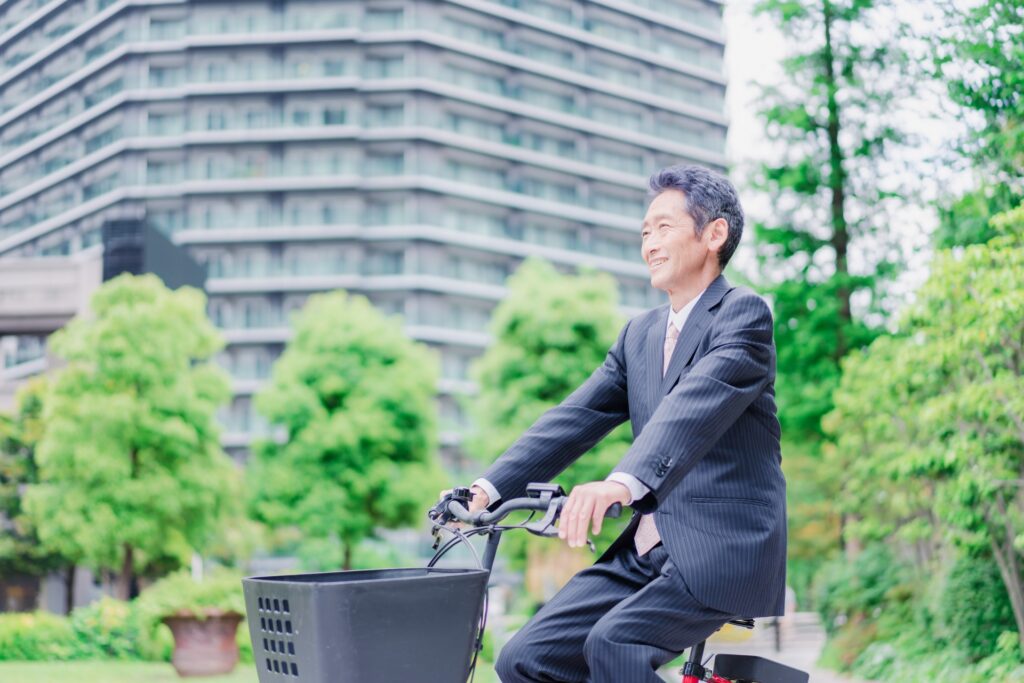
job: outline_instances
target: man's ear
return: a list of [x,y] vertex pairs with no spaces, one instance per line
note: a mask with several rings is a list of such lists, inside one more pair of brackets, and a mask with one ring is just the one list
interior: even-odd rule
[[728,223],[725,219],[720,217],[709,223],[705,229],[705,233],[706,243],[709,250],[717,254],[726,243],[728,236]]

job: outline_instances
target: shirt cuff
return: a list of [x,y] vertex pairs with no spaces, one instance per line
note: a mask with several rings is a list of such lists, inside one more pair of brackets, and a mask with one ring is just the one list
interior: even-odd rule
[[631,495],[631,499],[628,504],[631,504],[647,495],[651,490],[633,475],[623,472],[612,472],[606,479],[606,481],[612,481],[620,483],[624,485],[628,488]]
[[483,478],[480,478],[473,482],[471,486],[478,486],[486,493],[489,499],[489,506],[494,504],[500,500],[500,495],[494,486],[487,480]]

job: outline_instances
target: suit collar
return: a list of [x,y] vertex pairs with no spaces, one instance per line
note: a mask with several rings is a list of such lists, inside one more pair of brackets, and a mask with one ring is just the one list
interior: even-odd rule
[[733,288],[724,275],[720,274],[706,289],[698,301],[697,309],[709,310],[718,305],[727,292]]

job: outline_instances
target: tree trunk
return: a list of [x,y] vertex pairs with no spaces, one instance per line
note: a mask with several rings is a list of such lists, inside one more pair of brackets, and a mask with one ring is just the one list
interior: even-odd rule
[[[824,44],[822,54],[828,111],[827,134],[829,145],[829,175],[831,226],[830,243],[835,253],[835,276],[840,283],[836,293],[839,302],[839,319],[836,324],[835,333],[836,342],[833,361],[838,369],[842,358],[849,352],[849,343],[846,337],[846,328],[852,319],[850,299],[851,293],[847,284],[849,234],[847,220],[845,216],[845,188],[846,177],[843,165],[844,157],[840,141],[841,126],[838,99],[838,81],[835,68],[835,57],[832,32],[834,17],[831,0],[823,0],[823,16]],[[861,551],[859,540],[848,538],[845,531],[850,521],[856,520],[856,515],[842,515],[840,519],[840,535],[847,558],[853,558]]]
[[133,547],[127,543],[124,546],[124,552],[121,570],[118,575],[115,584],[115,597],[126,601],[131,599],[131,590],[133,582]]
[[350,570],[352,566],[352,545],[346,542],[343,542],[343,570]]
[[[996,520],[991,512],[985,514],[989,521],[989,536],[991,548],[1009,597],[1017,628],[1021,652],[1024,652],[1024,584],[1014,542],[1017,535],[1008,516],[1007,508],[1002,494],[996,493],[996,506],[1000,517],[998,522],[993,524]],[[1001,534],[1004,542],[997,540]]]
[[76,571],[76,565],[73,564],[65,570],[64,578],[65,590],[65,613],[70,614],[74,608],[75,602],[75,592],[74,588]]
[[[134,583],[134,549],[130,542],[125,542],[123,546],[124,550],[121,569],[116,578],[114,593],[116,598],[126,601],[131,600]],[[139,460],[138,449],[132,448],[130,452],[130,479],[134,480],[138,478]]]
[[1012,546],[1005,548],[998,543],[992,538],[991,543],[992,550],[1000,571],[1001,576],[1008,593],[1017,628],[1021,649],[1024,653],[1024,588],[1014,556],[1016,552]]
[[835,71],[832,29],[834,19],[831,0],[823,0],[824,39],[823,56],[827,98],[828,119],[827,130],[829,145],[829,186],[831,193],[831,213],[832,233],[830,242],[835,252],[835,276],[841,280],[837,292],[840,320],[836,330],[835,361],[837,365],[849,350],[844,328],[852,319],[849,288],[844,281],[849,272],[847,256],[849,241],[848,223],[845,214],[845,188],[846,177],[843,165],[844,158],[840,140],[840,115],[837,95],[838,83]]

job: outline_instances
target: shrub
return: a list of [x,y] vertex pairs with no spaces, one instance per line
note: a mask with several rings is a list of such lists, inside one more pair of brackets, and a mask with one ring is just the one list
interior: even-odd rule
[[1015,630],[1015,622],[1008,594],[997,567],[990,556],[968,557],[959,558],[950,572],[938,606],[938,619],[950,643],[976,661],[995,652],[999,635],[1005,631]]
[[69,622],[77,640],[83,657],[99,659],[142,659],[142,635],[138,613],[133,604],[105,597],[95,603],[73,610]]
[[207,610],[232,611],[245,615],[245,607],[240,575],[225,570],[212,573],[202,581],[195,582],[187,572],[177,572],[158,581],[140,595],[137,602],[141,615],[151,621],[158,621],[164,617],[179,612],[192,612],[201,618]]
[[0,661],[8,660],[39,661],[66,660],[82,658],[80,644],[68,619],[44,612],[0,614]]
[[825,564],[815,580],[815,601],[826,629],[831,636],[842,624],[864,617],[872,618],[878,615],[899,587],[906,581],[907,575],[906,567],[895,559],[885,544],[874,544],[866,548],[851,561],[844,558],[838,558]]

